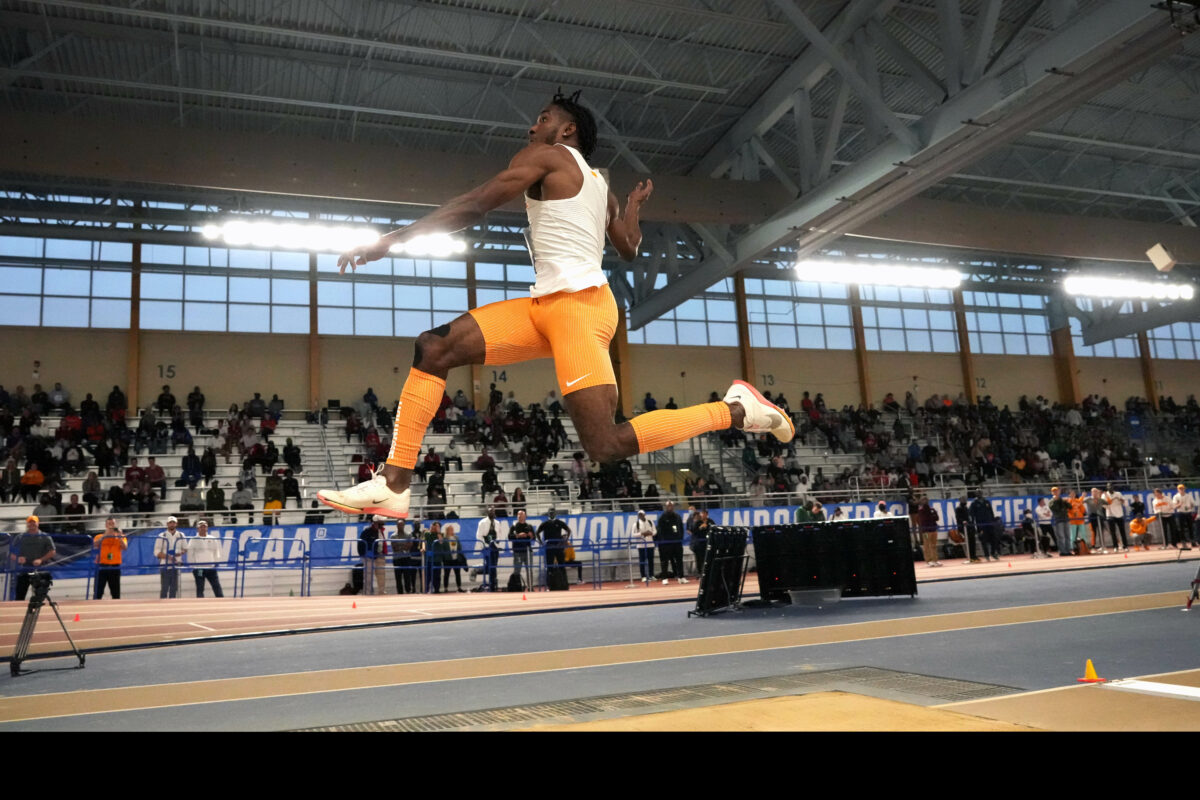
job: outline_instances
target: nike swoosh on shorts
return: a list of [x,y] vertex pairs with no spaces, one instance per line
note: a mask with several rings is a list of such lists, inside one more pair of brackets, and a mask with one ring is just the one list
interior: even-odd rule
[[590,376],[590,372],[572,381],[565,382],[566,387],[570,387],[586,378]]

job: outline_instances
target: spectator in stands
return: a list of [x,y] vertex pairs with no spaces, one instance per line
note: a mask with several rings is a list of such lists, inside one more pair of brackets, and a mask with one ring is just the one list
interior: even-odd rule
[[292,438],[287,438],[283,452],[283,460],[293,472],[300,474],[303,470],[301,464],[301,451],[299,447],[294,444]]
[[138,459],[135,457],[130,460],[130,465],[125,471],[124,479],[126,483],[131,484],[136,487],[145,479],[145,471],[138,465]]
[[45,477],[35,462],[30,466],[21,478],[21,491],[22,499],[28,502],[38,497],[45,482]]
[[199,386],[195,386],[191,393],[187,397],[186,402],[189,414],[189,422],[196,430],[198,434],[203,426],[203,412],[205,404],[205,396],[201,391]]
[[510,501],[512,514],[515,515],[518,511],[527,510],[527,501],[526,496],[522,488],[518,486],[514,490]]
[[87,504],[87,514],[93,514],[99,509],[100,501],[102,494],[102,487],[96,472],[91,471],[84,480],[81,489],[83,493],[82,499]]
[[30,404],[36,414],[42,415],[49,409],[49,397],[40,384],[34,384],[33,391],[30,397]]
[[509,514],[508,505],[510,500],[501,485],[493,499],[492,504],[495,509],[497,514],[502,517],[507,517]]
[[204,453],[201,458],[201,469],[204,481],[212,481],[217,469],[216,453],[212,447],[206,447]]
[[158,496],[148,482],[143,481],[138,489],[137,498],[137,509],[144,524],[149,524],[152,516],[156,509]]
[[668,501],[664,511],[657,520],[655,540],[658,547],[658,553],[662,571],[661,575],[664,586],[668,584],[669,577],[673,574],[679,583],[688,583],[683,575],[682,558],[683,547],[682,542],[685,527],[682,519],[676,511],[673,502]]
[[[248,515],[248,524],[254,524],[254,495],[245,485],[241,480],[236,483],[236,488],[231,497],[230,511],[235,511],[246,510],[250,512]],[[231,514],[232,520],[236,525],[237,519],[237,514]]]
[[297,501],[297,508],[302,508],[302,500],[300,490],[299,482],[295,477],[291,469],[288,469],[285,473],[282,483],[284,505],[286,506],[286,500],[290,497],[294,497]]
[[442,470],[442,463],[440,455],[436,453],[436,448],[430,446],[421,464],[416,466],[413,471],[423,479],[431,472],[439,474]]
[[643,399],[643,410],[646,412],[657,410],[657,402],[648,391]]
[[[48,530],[53,530],[46,525],[47,520],[59,516],[58,510],[50,501],[50,496],[43,493],[40,497],[39,504],[33,509],[32,514],[37,517],[42,521],[43,527],[47,527]],[[53,529],[59,529],[57,521]],[[54,532],[66,532],[57,530]]]
[[157,537],[154,549],[154,556],[160,560],[160,599],[177,598],[178,590],[179,564],[181,564],[187,551],[187,540],[177,528],[178,519],[171,515],[167,520],[166,530]]
[[274,421],[280,418],[285,408],[285,403],[277,394],[273,394],[271,399],[267,405],[267,415]]
[[219,539],[208,534],[208,521],[201,519],[196,522],[196,536],[187,539],[186,546],[187,561],[192,570],[196,586],[196,598],[204,598],[205,581],[209,583],[215,597],[222,598],[223,594],[218,575],[218,566],[221,562],[221,544]]
[[352,437],[357,436],[360,443],[364,442],[365,429],[362,420],[356,412],[351,411],[347,418],[346,427],[346,441],[348,445]]
[[368,387],[362,398],[364,405],[371,410],[375,410],[378,406],[378,398],[371,387]]
[[494,467],[488,467],[481,478],[481,498],[485,498],[488,494],[496,492],[501,489],[497,474]]
[[11,542],[9,548],[10,566],[18,572],[16,579],[16,601],[25,601],[28,590],[31,573],[39,571],[35,568],[47,566],[54,561],[57,555],[53,539],[39,528],[39,519],[35,514],[26,518],[26,531]]
[[[210,487],[205,496],[205,510],[209,512],[220,511],[227,511],[225,503],[225,494],[223,489],[219,488],[219,481],[213,480]],[[229,521],[235,521],[237,518],[226,514],[227,518],[234,517]]]
[[557,417],[563,410],[560,399],[556,394],[555,390],[551,389],[542,404],[545,411]]
[[127,404],[125,396],[118,386],[114,385],[106,401],[106,411],[111,419],[124,418],[127,408]]
[[190,482],[182,493],[180,507],[181,512],[205,511],[205,503],[199,490],[195,482]]
[[113,600],[120,599],[120,583],[123,555],[128,546],[127,538],[117,524],[114,517],[110,516],[106,519],[104,532],[93,537],[93,545],[97,569],[94,599],[102,599],[106,585]]
[[444,469],[448,470],[451,463],[457,464],[458,471],[463,471],[463,463],[460,450],[453,438],[447,446],[447,449],[442,461],[444,465]]
[[256,496],[258,487],[257,476],[254,467],[254,463],[251,458],[247,458],[243,463],[241,471],[238,478],[244,488],[250,492],[252,496]]
[[363,559],[364,575],[364,594],[386,594],[387,540],[383,525],[388,519],[375,514],[372,518],[371,524],[361,532],[358,544],[358,554]]
[[88,513],[86,508],[80,503],[78,494],[70,494],[70,501],[63,509],[63,514],[67,519],[63,526],[65,532],[80,534],[85,532],[84,516]]
[[482,447],[480,455],[473,464],[473,468],[481,470],[486,470],[495,466],[495,460],[488,452],[488,447]]
[[261,396],[260,392],[255,392],[253,397],[246,405],[246,412],[248,417],[252,419],[261,419],[266,411],[266,402]]
[[0,473],[0,501],[7,503],[13,501],[22,494],[22,475],[13,458],[9,458],[4,469]]
[[156,400],[155,406],[160,413],[166,414],[170,415],[176,404],[175,396],[171,393],[169,385],[164,385],[160,394]]
[[167,478],[165,472],[162,467],[158,465],[154,456],[150,456],[148,460],[148,464],[144,472],[143,479],[153,487],[159,490],[164,498],[167,490]]
[[125,514],[134,512],[136,500],[136,495],[134,489],[127,483],[122,484],[113,484],[108,491],[107,498],[111,505],[111,511],[115,514]]

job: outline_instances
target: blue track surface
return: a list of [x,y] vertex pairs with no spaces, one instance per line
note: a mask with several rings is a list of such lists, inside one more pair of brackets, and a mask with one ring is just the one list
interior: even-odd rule
[[[119,730],[286,729],[497,707],[852,666],[871,666],[1036,690],[1072,684],[1090,657],[1104,677],[1124,677],[1200,667],[1200,613],[1185,614],[1171,608],[1078,618],[729,655],[708,656],[543,673],[429,683],[44,720],[0,725],[0,730]],[[92,655],[85,669],[0,678],[0,696],[6,696],[237,677],[729,635],[1171,591],[1179,591],[1181,608],[1196,565],[1175,564],[923,584],[918,598],[849,600],[819,609],[802,607],[752,609],[700,619],[685,616],[691,603],[557,613],[313,634]]]

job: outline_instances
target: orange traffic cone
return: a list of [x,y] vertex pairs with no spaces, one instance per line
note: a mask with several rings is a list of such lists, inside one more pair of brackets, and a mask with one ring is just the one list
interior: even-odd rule
[[1107,679],[1100,678],[1096,672],[1091,659],[1086,660],[1085,676],[1077,679],[1077,682],[1090,683],[1096,683],[1105,682]]
[[80,615],[77,613],[75,616],[73,621],[76,622],[80,622]]
[[527,600],[527,597],[525,593],[523,593],[523,598],[522,596],[523,601]]
[[1012,568],[1012,566],[1011,562],[1008,562],[1008,568]]
[[356,601],[353,601],[352,604],[352,609],[357,609],[357,605]]

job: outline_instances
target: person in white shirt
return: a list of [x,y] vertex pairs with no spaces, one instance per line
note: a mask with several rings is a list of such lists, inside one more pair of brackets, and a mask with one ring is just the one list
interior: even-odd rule
[[178,520],[174,515],[167,518],[167,529],[157,537],[153,554],[160,560],[160,599],[176,598],[178,593],[179,566],[187,551],[187,540],[177,528]]
[[1181,544],[1187,549],[1189,540],[1194,546],[1196,543],[1196,536],[1194,528],[1196,505],[1191,495],[1187,493],[1185,484],[1178,484],[1177,492],[1171,499],[1175,513],[1176,527]]
[[644,510],[639,510],[632,537],[639,556],[639,568],[642,582],[648,585],[654,574],[653,569],[656,525],[648,519]]
[[894,516],[888,511],[886,502],[881,500],[877,505],[877,506],[873,513],[873,518],[884,518]]
[[187,561],[192,570],[196,585],[196,598],[203,598],[206,579],[211,586],[215,597],[222,598],[223,594],[218,575],[217,566],[221,561],[221,543],[219,539],[208,534],[208,522],[202,519],[196,522],[196,536],[187,539]]
[[[1127,503],[1122,493],[1109,487],[1103,495],[1107,505],[1108,522],[1113,549],[1120,552],[1126,551],[1128,545],[1125,520]],[[1118,545],[1117,534],[1119,530],[1120,536],[1120,544]]]

